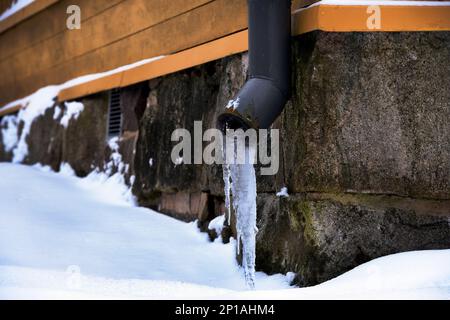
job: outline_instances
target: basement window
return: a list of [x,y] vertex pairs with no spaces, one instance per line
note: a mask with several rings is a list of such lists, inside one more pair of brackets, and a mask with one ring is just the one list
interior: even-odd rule
[[119,136],[121,133],[122,118],[121,105],[121,94],[120,89],[112,89],[110,92],[109,106],[108,127],[108,137],[110,138]]

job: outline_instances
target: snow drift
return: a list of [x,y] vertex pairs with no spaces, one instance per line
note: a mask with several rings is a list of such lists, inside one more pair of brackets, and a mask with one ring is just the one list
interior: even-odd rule
[[408,252],[380,258],[360,266],[337,278],[315,287],[307,288],[294,288],[289,286],[293,274],[268,276],[260,272],[256,272],[256,291],[246,291],[243,273],[235,261],[234,243],[224,245],[219,241],[210,243],[206,234],[200,233],[195,223],[184,223],[144,208],[135,207],[129,197],[128,188],[118,179],[96,172],[83,179],[75,177],[68,166],[63,167],[62,173],[55,173],[44,167],[0,163],[0,298],[41,299],[121,299],[125,298],[160,299],[203,299],[207,298],[280,299],[400,298],[405,299],[429,298],[450,299],[450,250]]

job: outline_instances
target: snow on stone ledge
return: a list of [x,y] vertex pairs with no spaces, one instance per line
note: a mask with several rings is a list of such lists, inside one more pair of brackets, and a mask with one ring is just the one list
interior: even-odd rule
[[280,191],[275,195],[278,197],[289,197],[288,191],[287,187],[282,187]]
[[[20,105],[24,107],[18,113],[15,120],[16,124],[23,122],[23,128],[16,144],[10,149],[13,153],[13,163],[22,163],[28,154],[28,146],[26,140],[31,128],[32,122],[38,117],[45,114],[46,110],[54,106],[58,95],[61,90],[97,79],[106,76],[121,72],[162,58],[162,56],[146,59],[102,73],[88,75],[73,79],[59,85],[52,85],[41,88],[29,96],[11,102],[1,108],[0,111],[6,111]],[[77,118],[82,109],[80,102],[70,102],[65,104],[66,110],[60,123],[66,128],[71,117]],[[9,126],[13,129],[8,131],[6,135],[3,133],[4,139],[7,136],[10,142],[10,137],[14,132],[13,126]],[[56,109],[53,117],[55,120],[60,116],[61,110]],[[6,144],[11,145],[8,141],[2,141]]]
[[82,103],[78,102],[66,102],[65,104],[65,108],[66,108],[63,116],[60,121],[61,125],[65,128],[67,128],[70,120],[73,119],[77,120],[80,114],[84,109],[84,105]]
[[225,220],[225,215],[221,215],[216,217],[212,220],[210,222],[208,225],[208,229],[210,230],[214,230],[215,231],[217,235],[221,235],[224,226]]
[[[43,91],[47,93],[45,97],[48,104],[50,100],[52,101],[56,98],[60,91],[71,87],[85,83],[107,76],[122,72],[126,70],[132,69],[141,65],[155,61],[160,59],[165,56],[158,56],[151,58],[141,60],[131,64],[122,66],[108,71],[94,74],[91,74],[72,79],[62,84],[56,85],[52,85],[42,88],[38,90],[32,94],[26,97],[12,101],[0,108],[0,111],[6,111],[18,105],[20,105],[28,108],[31,101],[39,98],[43,99],[42,92]],[[37,95],[40,93],[40,96]]]

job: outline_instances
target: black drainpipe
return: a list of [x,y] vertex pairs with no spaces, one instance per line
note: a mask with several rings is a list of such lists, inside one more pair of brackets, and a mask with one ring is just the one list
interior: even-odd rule
[[290,96],[290,59],[291,17],[290,0],[247,0],[248,8],[249,52],[249,78],[237,95],[226,109],[218,118],[218,127],[223,130],[241,128],[245,130],[249,128],[262,129],[268,129],[281,112]]

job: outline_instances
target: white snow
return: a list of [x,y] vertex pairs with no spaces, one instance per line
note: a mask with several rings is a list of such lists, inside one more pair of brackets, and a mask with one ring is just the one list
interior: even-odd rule
[[77,120],[80,114],[84,109],[84,105],[80,102],[74,102],[76,101],[72,102],[67,102],[64,104],[65,106],[64,114],[60,121],[61,125],[66,128],[67,128],[70,120],[73,119]]
[[174,167],[175,166],[177,166],[183,164],[184,160],[183,157],[179,157],[175,159]]
[[433,299],[450,299],[450,250],[439,250],[408,252],[376,259],[324,284],[308,288],[292,288],[288,284],[293,274],[268,276],[260,272],[256,272],[256,290],[246,291],[242,271],[235,262],[234,241],[226,246],[219,241],[209,242],[206,234],[199,232],[195,223],[184,223],[145,208],[135,207],[127,195],[129,189],[120,180],[95,171],[83,179],[75,177],[70,167],[64,164],[60,173],[54,173],[47,167],[0,163],[0,299],[114,299],[118,298],[147,299],[324,299],[362,299],[366,298],[385,299]]
[[0,21],[1,21],[12,15],[30,4],[35,0],[15,0],[9,8],[3,12],[0,16]]
[[54,110],[53,120],[57,120],[60,116],[62,112],[62,111],[61,107],[57,106],[56,106]]
[[112,152],[111,153],[109,161],[106,165],[106,169],[105,171],[107,175],[108,176],[112,175],[115,169],[120,175],[121,175],[125,173],[128,173],[128,166],[123,163],[121,154],[119,151],[119,137],[113,137],[108,141],[108,145]]
[[225,107],[225,109],[230,109],[228,108],[237,109],[239,106],[240,102],[240,98],[239,97],[235,100],[231,99]]
[[[80,84],[88,82],[102,77],[117,73],[122,72],[159,59],[164,56],[159,56],[152,58],[143,60],[111,70],[106,72],[88,75],[73,79],[59,85],[53,85],[41,88],[34,93],[24,98],[13,101],[2,107],[0,111],[4,111],[13,108],[18,105],[24,106],[17,115],[16,123],[24,122],[24,126],[17,143],[13,148],[13,162],[18,163],[22,162],[28,154],[28,146],[26,140],[30,131],[32,122],[39,116],[43,115],[48,109],[54,106],[57,96],[61,90]],[[79,102],[71,102],[66,104],[66,112],[61,121],[62,125],[67,126],[69,120],[72,116],[76,118],[82,110]],[[58,106],[52,118],[57,119],[61,111]]]
[[23,127],[17,145],[13,151],[13,162],[18,163],[23,161],[28,154],[28,146],[26,140],[30,131],[32,123],[37,117],[43,115],[48,108],[52,107],[54,103],[54,99],[59,91],[58,86],[50,86],[40,89],[27,98],[26,103],[27,107],[20,110],[17,116],[17,123],[23,122]]
[[280,191],[276,193],[276,196],[279,197],[289,197],[288,191],[287,187],[282,187]]
[[6,152],[10,152],[17,144],[18,140],[18,130],[17,117],[14,115],[8,115],[10,116],[5,116],[1,119],[0,124],[2,128],[2,130],[3,144]]
[[[68,165],[63,166],[61,173],[55,173],[46,168],[0,163],[0,298],[60,298],[70,297],[85,298],[97,297],[112,298],[122,297],[135,298],[199,298],[223,294],[245,289],[245,284],[241,271],[236,263],[233,243],[225,245],[219,242],[210,243],[207,234],[200,233],[195,223],[184,223],[144,208],[135,207],[126,197],[127,187],[113,178],[96,172],[83,179],[73,177],[73,172]],[[258,272],[258,289],[288,288],[287,278],[281,275],[269,276]],[[68,276],[67,269],[72,266],[78,266],[81,272],[81,288],[74,289],[67,286]]]
[[[12,146],[13,156],[13,162],[18,163],[22,162],[28,154],[28,147],[27,140],[33,121],[38,117],[45,114],[48,108],[53,107],[55,99],[60,89],[60,86],[50,86],[40,89],[22,101],[27,107],[20,110],[17,115],[9,116],[15,118],[14,122],[18,123],[23,122],[23,128],[20,133],[20,137],[17,137],[17,130],[13,130],[8,133],[9,141],[13,141],[12,135],[15,134],[18,141]],[[64,115],[61,120],[61,124],[66,127],[70,118],[73,117],[77,118],[80,111],[82,111],[82,104],[77,102],[66,103],[67,110],[64,113]],[[61,111],[58,107],[53,115],[54,119],[58,117]],[[4,143],[6,140],[4,137]]]
[[225,220],[225,215],[221,215],[216,217],[212,220],[210,222],[208,225],[208,229],[210,230],[214,230],[215,231],[217,235],[221,235],[224,226]]
[[[231,218],[231,204],[230,200],[231,186],[231,176],[229,164],[225,163],[222,166],[223,173],[224,189],[225,201],[225,205],[227,217],[227,223],[230,224]],[[223,160],[227,158],[223,155]],[[224,148],[223,153],[225,155],[225,150]]]
[[445,250],[411,251],[378,258],[360,266],[336,278],[317,286],[298,289],[280,290],[273,294],[267,291],[233,294],[234,299],[262,299],[271,296],[275,299],[446,299],[450,299],[450,249]]
[[[231,192],[233,197],[232,202],[236,216],[237,242],[238,253],[242,244],[242,263],[245,277],[248,287],[253,289],[255,286],[255,266],[256,234],[257,230],[256,223],[256,177],[252,159],[255,159],[256,146],[250,145],[245,147],[243,151],[239,149],[237,142],[235,142],[234,158],[233,162],[224,167],[224,175],[227,167],[229,168],[231,180]],[[247,160],[240,164],[237,160],[238,156],[243,156]],[[230,192],[225,179],[225,194]],[[243,137],[238,137],[237,140],[245,141]],[[239,152],[244,152],[245,154],[238,155]]]

